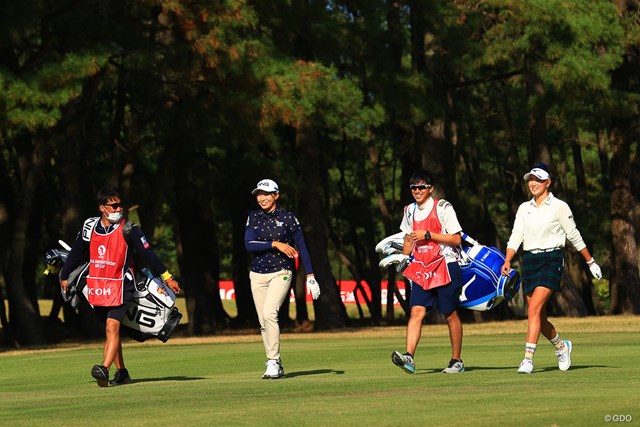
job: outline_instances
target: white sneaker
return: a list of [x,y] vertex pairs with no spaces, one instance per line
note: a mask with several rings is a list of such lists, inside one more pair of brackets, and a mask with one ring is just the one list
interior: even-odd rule
[[448,366],[441,372],[446,373],[452,374],[455,373],[460,373],[465,372],[464,364],[463,364],[462,360],[459,360],[451,359]]
[[526,358],[524,358],[519,367],[517,372],[520,374],[530,374],[533,372],[534,368],[532,361],[532,359]]
[[275,379],[284,376],[284,370],[279,360],[270,359],[265,363],[266,369],[261,379]]
[[561,350],[556,350],[556,354],[558,359],[558,366],[561,371],[566,371],[570,368],[571,364],[571,360],[572,342],[568,340],[563,340],[564,344]]

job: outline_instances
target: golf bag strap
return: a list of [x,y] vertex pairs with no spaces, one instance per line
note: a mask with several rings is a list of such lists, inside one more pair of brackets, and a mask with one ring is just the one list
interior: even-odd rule
[[[93,231],[97,223],[100,219],[100,217],[93,217],[86,219],[83,225],[82,232],[82,237],[85,242],[89,242]],[[129,247],[131,244],[131,234],[132,228],[137,225],[133,222],[127,219],[123,225],[122,228],[123,235],[126,243]]]
[[83,225],[82,232],[82,238],[85,242],[89,242],[91,238],[92,233],[100,218],[101,217],[92,217],[85,220],[85,221]]
[[[441,225],[445,224],[444,217],[444,211],[446,207],[450,206],[450,203],[444,199],[433,199],[436,204],[436,211],[438,219],[439,220]],[[417,208],[417,204],[415,201],[413,204],[413,218],[415,218],[415,213]]]
[[122,228],[123,238],[124,236],[125,241],[130,248],[131,245],[131,232],[134,226],[136,226],[137,225],[133,222],[127,219],[123,225]]
[[444,218],[445,212],[444,214],[445,209],[449,206],[451,206],[449,202],[444,199],[439,199],[437,200],[436,209],[436,213],[441,225],[444,227],[445,222]]

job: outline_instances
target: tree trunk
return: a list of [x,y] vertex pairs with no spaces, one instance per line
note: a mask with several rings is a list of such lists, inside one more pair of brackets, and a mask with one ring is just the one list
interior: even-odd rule
[[606,131],[599,130],[596,131],[596,135],[598,147],[598,153],[600,168],[600,177],[601,185],[604,191],[609,191],[609,163],[607,145],[606,135]]
[[[0,342],[3,346],[16,346],[16,341],[14,336],[13,329],[8,320],[5,305],[5,301],[4,296],[2,292],[0,292],[0,326],[2,327],[3,337],[2,335],[3,341]],[[4,275],[0,276],[0,280],[4,281]]]
[[[384,228],[384,235],[379,237],[383,238],[393,233],[393,229],[390,211],[387,205],[382,177],[382,173],[379,162],[379,152],[371,141],[368,148],[369,157],[373,171],[372,176],[376,193],[370,196],[377,200],[378,210],[381,215]],[[387,291],[386,312],[387,322],[392,323],[395,316],[394,311],[394,299],[395,283],[389,281]],[[372,242],[370,249],[371,251],[369,264],[378,271],[378,275],[381,281],[382,276],[377,265],[378,263],[378,256],[375,251],[375,245],[380,239],[375,238]],[[371,236],[375,235],[375,228],[368,234]],[[371,215],[372,217],[377,214],[372,211]],[[389,273],[390,277],[395,275]]]
[[[9,271],[9,260],[11,236],[16,209],[15,204],[16,199],[6,165],[4,156],[0,156],[0,283],[6,284]],[[0,287],[0,320],[4,335],[4,345],[16,346],[15,338],[7,316],[5,302],[5,293]]]
[[9,304],[9,320],[20,344],[25,345],[41,345],[45,343],[44,336],[38,311],[29,295],[28,288],[24,275],[25,259],[28,249],[28,238],[31,229],[34,225],[29,223],[33,211],[41,173],[45,162],[48,157],[45,140],[37,139],[30,157],[20,193],[21,197],[18,207],[13,234],[11,238],[10,266],[7,285]]
[[258,317],[252,295],[249,277],[249,271],[248,267],[250,262],[249,256],[245,247],[244,238],[249,207],[245,204],[247,188],[239,188],[229,196],[233,202],[230,207],[230,217],[232,229],[232,278],[234,286],[235,295],[237,310],[237,316],[234,320],[235,326],[244,326],[259,327]]
[[182,189],[176,193],[176,208],[183,252],[183,260],[181,266],[181,284],[184,291],[189,319],[189,325],[188,329],[190,335],[205,335],[215,333],[215,324],[213,316],[213,308],[210,303],[215,296],[209,286],[211,278],[207,273],[207,263],[211,262],[207,254],[207,246],[204,242],[210,237],[205,230],[203,219],[198,212],[200,208],[195,200],[195,195],[187,189],[179,185],[177,186]]
[[[638,124],[637,114],[638,102],[632,97],[638,90],[637,70],[640,65],[640,55],[636,45],[629,45],[623,63],[612,74],[612,85],[621,93],[626,93],[630,97],[625,101],[631,104],[622,111],[615,111],[609,122],[610,162],[611,231],[613,241],[612,256],[612,265],[610,281],[611,309],[612,314],[640,314],[640,268],[638,264],[639,256],[636,237],[640,234],[636,228],[633,213],[638,201],[632,190],[631,157],[631,145],[634,140],[637,148],[637,134]],[[634,17],[638,8],[638,0],[622,0],[615,3],[624,18]],[[638,150],[636,148],[634,161],[637,165]],[[632,118],[624,117],[624,113],[633,114]],[[637,170],[634,170],[633,178],[638,176]]]
[[630,135],[633,133],[631,123],[621,122],[612,127],[610,138],[611,158],[611,227],[613,243],[613,267],[610,280],[611,310],[613,314],[640,314],[640,282],[638,262],[638,249],[635,237],[636,233],[632,213],[636,204],[631,190],[630,173]]
[[[366,210],[364,217],[359,222],[366,232],[363,236],[358,236],[355,229],[352,231],[353,235],[353,245],[356,250],[357,258],[357,266],[361,276],[369,287],[371,294],[371,305],[370,310],[372,322],[376,325],[379,325],[382,318],[381,283],[382,277],[378,263],[378,256],[374,249],[377,242],[375,238],[376,224],[374,217],[376,213],[370,204],[366,204]],[[364,162],[367,157],[368,149],[362,156],[358,156],[359,162],[356,167],[358,176],[358,194],[365,200],[370,200],[374,197],[369,188],[368,182],[370,174],[365,168]],[[353,141],[346,141],[346,143],[353,143]],[[351,225],[357,224],[354,220]],[[368,148],[363,146],[364,150]]]
[[318,190],[314,192],[304,190],[301,194],[301,209],[302,225],[314,272],[321,289],[321,297],[314,302],[315,322],[316,329],[324,330],[345,327],[347,323],[347,317],[345,308],[341,300],[338,286],[331,270],[331,265],[328,255],[328,230],[325,209],[322,202],[323,197],[317,192],[326,187],[322,187],[320,152],[317,136],[314,129],[307,125],[296,128],[296,149],[301,167],[299,171],[300,182],[303,188],[313,188]]
[[[456,137],[458,150],[463,160],[465,167],[463,178],[464,182],[470,182],[473,193],[477,195],[477,202],[466,200],[462,200],[457,210],[464,210],[458,214],[464,229],[469,233],[473,232],[475,239],[486,244],[500,246],[497,234],[497,230],[489,209],[489,198],[486,193],[478,145],[473,142],[479,139],[476,130],[471,122],[470,120],[464,124],[467,131],[467,137]],[[468,98],[465,91],[462,99],[457,101],[459,103],[466,103]]]
[[[61,218],[61,223],[52,225],[51,230],[57,230],[58,236],[64,240],[67,244],[72,245],[82,226],[84,215],[97,215],[95,196],[98,189],[92,186],[93,182],[85,177],[91,176],[93,172],[87,157],[95,154],[87,152],[87,144],[83,142],[91,137],[87,135],[86,122],[95,107],[95,101],[104,75],[101,73],[88,79],[84,85],[81,97],[65,106],[60,126],[64,130],[63,135],[55,143],[60,161],[55,162],[55,170],[60,180],[59,205],[62,213]],[[104,326],[97,320],[90,305],[82,304],[75,310],[68,304],[63,304],[64,324],[80,332],[82,336],[88,338],[98,338],[104,336]],[[55,280],[55,301],[60,298],[59,283]],[[52,310],[51,315],[57,317],[59,313]],[[85,212],[86,207],[91,207],[91,212]]]
[[560,292],[554,292],[550,300],[551,311],[549,315],[573,317],[583,317],[589,314],[580,294],[576,288],[567,268],[564,268],[562,274]]
[[530,101],[532,100],[534,105],[530,114],[529,163],[531,165],[536,162],[545,162],[552,170],[552,172],[555,176],[555,170],[553,170],[551,152],[548,144],[546,122],[546,109],[542,101],[545,91],[543,83],[535,76],[530,74],[526,80],[527,95]]
[[[640,242],[640,156],[636,155],[630,164],[630,170],[631,174],[630,178],[631,186],[631,192],[634,198],[634,206],[632,215],[633,226],[635,230],[636,236],[635,235],[636,242]],[[640,247],[636,249],[640,252]],[[638,261],[640,265],[640,256]]]
[[217,322],[224,321],[228,316],[224,311],[220,298],[218,285],[219,279],[219,256],[217,248],[215,225],[213,221],[209,204],[203,201],[199,196],[203,192],[197,187],[198,177],[206,169],[198,167],[199,162],[195,160],[194,154],[186,148],[180,151],[180,161],[176,163],[174,177],[176,181],[175,207],[177,215],[182,250],[181,278],[186,298],[189,317],[189,334],[194,335],[204,335],[216,333]]
[[[593,297],[593,286],[590,274],[582,256],[570,247],[566,259],[568,272],[585,306],[586,310],[589,315],[595,315],[596,313]],[[571,144],[571,149],[577,186],[577,190],[578,196],[575,200],[574,212],[582,213],[588,211],[588,201],[587,192],[586,173],[584,165],[578,130],[576,124],[570,126],[571,132],[570,136]],[[586,224],[586,219],[584,214],[580,214],[579,217],[581,224]]]
[[591,279],[591,275],[585,262],[583,257],[572,247],[568,249],[565,259],[566,263],[566,269],[572,283],[575,287],[577,292],[580,296],[580,299],[584,306],[587,315],[597,315],[593,297],[593,285]]

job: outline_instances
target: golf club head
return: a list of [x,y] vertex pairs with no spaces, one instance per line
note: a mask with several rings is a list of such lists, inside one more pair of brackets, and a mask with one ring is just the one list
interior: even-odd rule
[[401,254],[391,254],[382,259],[379,263],[379,267],[385,268],[391,266],[391,265],[400,264],[404,261],[409,259],[409,256]]

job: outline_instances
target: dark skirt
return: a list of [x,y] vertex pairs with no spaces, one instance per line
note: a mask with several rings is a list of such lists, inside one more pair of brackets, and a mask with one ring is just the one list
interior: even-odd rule
[[542,286],[557,292],[560,288],[560,283],[564,265],[564,255],[563,250],[559,249],[550,252],[534,253],[528,252],[524,252],[523,256],[522,273],[523,291],[526,296],[533,291],[535,287]]

